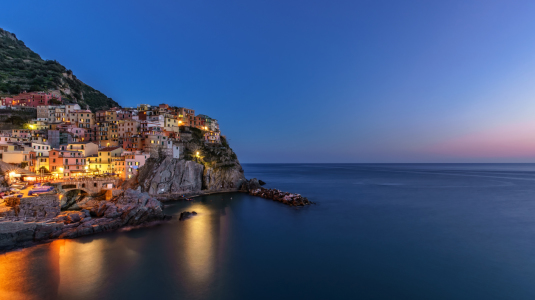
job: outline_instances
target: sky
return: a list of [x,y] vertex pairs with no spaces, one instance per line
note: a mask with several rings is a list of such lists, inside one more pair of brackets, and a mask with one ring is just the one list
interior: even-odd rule
[[44,59],[54,59],[73,71],[78,78],[127,107],[145,103],[156,105],[162,103],[190,108],[218,119],[222,131],[242,163],[436,163],[535,162],[535,1],[379,1],[297,1],[293,0],[195,1],[32,1],[19,0],[2,3],[0,27],[14,33]]

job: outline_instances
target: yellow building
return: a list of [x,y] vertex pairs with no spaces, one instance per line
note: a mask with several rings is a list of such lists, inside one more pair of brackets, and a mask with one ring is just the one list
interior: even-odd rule
[[93,169],[94,167],[99,170],[100,173],[114,173],[114,166],[113,162],[116,160],[121,158],[121,153],[125,150],[120,147],[107,147],[99,150],[98,153],[98,157],[96,157],[94,162],[90,163],[90,168]]
[[41,174],[41,168],[43,168],[42,172],[43,171],[45,173],[50,172],[49,159],[49,157],[47,156],[36,156],[35,159],[34,172],[39,174],[40,172]]

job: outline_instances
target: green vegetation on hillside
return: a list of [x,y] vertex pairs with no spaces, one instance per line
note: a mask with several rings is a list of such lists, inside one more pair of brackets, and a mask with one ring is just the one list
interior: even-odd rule
[[210,144],[204,142],[204,132],[198,128],[181,126],[180,131],[183,136],[191,134],[191,138],[184,144],[183,155],[184,160],[189,160],[204,164],[207,167],[212,167],[225,168],[235,166],[238,162],[237,156],[233,151],[224,137],[221,137],[222,144]]
[[119,106],[119,104],[99,91],[92,88],[81,81],[69,70],[55,60],[44,60],[36,53],[24,45],[24,42],[19,40],[12,34],[0,28],[0,93],[13,95],[25,91],[37,91],[60,90],[63,98],[79,103],[83,107],[89,105],[92,110],[104,109],[116,106]]

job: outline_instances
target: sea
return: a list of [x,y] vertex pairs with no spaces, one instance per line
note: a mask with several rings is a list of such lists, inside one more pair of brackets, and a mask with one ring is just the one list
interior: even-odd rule
[[[277,202],[240,193],[211,194],[188,201],[166,203],[165,213],[175,216],[172,221],[154,227],[121,230],[70,240],[60,240],[0,255],[0,299],[280,299],[535,299],[535,164],[244,164],[245,176],[265,181],[267,187],[301,194],[317,204],[299,208],[290,207]],[[195,211],[199,214],[182,222],[177,219],[183,211]]]

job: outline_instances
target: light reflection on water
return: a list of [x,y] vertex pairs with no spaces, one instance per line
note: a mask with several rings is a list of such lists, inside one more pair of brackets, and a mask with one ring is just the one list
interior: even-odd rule
[[[201,298],[214,279],[216,260],[221,259],[225,251],[226,239],[229,230],[223,201],[220,207],[208,207],[206,202],[198,201],[174,204],[170,212],[176,214],[172,222],[153,228],[134,229],[130,231],[114,232],[71,240],[57,240],[50,243],[6,253],[0,256],[0,299],[97,299],[99,291],[108,295],[129,280],[138,280],[147,274],[140,274],[140,270],[148,267],[165,268],[165,272],[172,271],[163,278],[159,278],[161,284],[167,285],[171,290],[178,289],[192,296]],[[177,220],[179,213],[185,211],[184,206],[189,211],[195,211],[199,214],[182,222]],[[160,244],[162,239],[166,240],[164,246],[152,241],[157,240]]]
[[[210,195],[188,202],[174,202],[164,211],[175,216],[174,220],[162,226],[102,234],[71,240],[60,241],[0,255],[0,299],[111,299],[428,299],[535,299],[535,238],[535,184],[535,166],[471,165],[245,165],[246,176],[260,178],[273,187],[302,194],[319,204],[300,209],[288,207],[276,202],[243,194]],[[184,221],[175,220],[181,212],[194,210],[200,214]],[[504,171],[513,173],[504,179]]]
[[55,241],[54,243],[60,244],[59,251],[59,268],[60,280],[59,293],[68,297],[75,297],[80,294],[90,293],[94,289],[102,285],[103,271],[106,266],[102,257],[106,241],[102,239],[98,239],[88,243],[79,243],[68,240]]
[[0,294],[2,299],[56,299],[58,294],[59,278],[59,253],[62,242],[57,242],[52,244],[25,250],[12,252],[6,254],[0,255]]
[[182,276],[187,278],[187,286],[196,286],[200,290],[208,284],[214,272],[215,255],[214,250],[216,242],[214,239],[217,237],[212,221],[206,219],[210,219],[210,212],[200,204],[194,204],[191,208],[192,211],[196,211],[198,215],[180,223],[184,228],[179,232],[183,235],[176,240],[180,240],[180,244],[176,252],[183,253],[185,256],[186,267],[182,269]]
[[106,241],[102,239],[86,243],[80,243],[69,240],[57,240],[51,243],[0,255],[0,293],[4,299],[41,299],[45,298],[56,299],[59,294],[69,297],[90,292],[101,284],[102,272],[104,267],[102,255],[102,248]]

